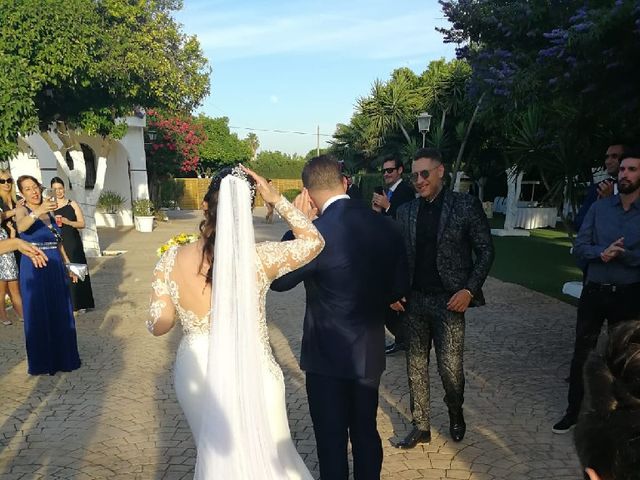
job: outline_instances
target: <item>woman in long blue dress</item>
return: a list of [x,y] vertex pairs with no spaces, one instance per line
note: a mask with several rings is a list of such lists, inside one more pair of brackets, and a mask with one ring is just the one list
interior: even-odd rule
[[27,174],[18,178],[17,185],[25,200],[25,205],[16,211],[16,222],[21,238],[43,250],[48,258],[46,267],[37,269],[29,258],[22,258],[20,266],[20,289],[23,297],[24,323],[28,364],[28,373],[32,375],[47,374],[53,375],[59,371],[67,372],[80,368],[80,361],[77,345],[75,322],[73,315],[68,282],[69,278],[65,265],[68,261],[52,213],[57,207],[56,199],[42,198],[42,188],[37,179]]

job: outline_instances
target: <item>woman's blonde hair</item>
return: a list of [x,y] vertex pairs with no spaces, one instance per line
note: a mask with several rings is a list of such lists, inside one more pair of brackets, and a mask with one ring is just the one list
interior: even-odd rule
[[[11,199],[14,204],[17,202],[16,193],[16,183],[14,178],[14,181],[12,185],[12,187],[9,193]],[[9,178],[13,178],[11,174],[10,170],[4,169],[0,169],[0,177],[7,175]],[[4,204],[5,202],[6,204],[6,200],[3,196],[2,198],[2,193],[0,193],[0,198]]]

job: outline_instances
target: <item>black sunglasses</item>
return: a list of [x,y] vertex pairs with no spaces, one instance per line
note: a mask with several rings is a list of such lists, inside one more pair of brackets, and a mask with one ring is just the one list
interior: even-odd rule
[[421,178],[425,180],[429,178],[430,174],[430,172],[438,168],[438,166],[437,166],[433,168],[429,170],[429,169],[422,170],[418,172],[413,172],[410,174],[410,178],[413,183],[417,182],[420,176]]
[[13,184],[14,180],[11,178],[7,178],[9,179],[0,179],[0,184],[5,184],[5,183],[9,184]]
[[382,173],[386,173],[389,174],[398,169],[398,167],[391,167],[387,168],[383,168],[381,171]]

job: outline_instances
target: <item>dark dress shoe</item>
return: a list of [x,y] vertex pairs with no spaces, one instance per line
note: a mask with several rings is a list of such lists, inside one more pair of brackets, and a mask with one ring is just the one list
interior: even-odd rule
[[455,442],[459,442],[463,439],[466,432],[466,424],[463,416],[462,409],[455,411],[449,411],[450,425],[450,433],[452,438]]
[[411,449],[415,447],[418,443],[424,443],[428,444],[431,440],[431,436],[430,431],[421,430],[416,427],[414,427],[410,433],[402,440],[395,442],[391,442],[394,447],[400,449]]
[[393,343],[385,347],[385,354],[388,355],[394,354],[394,353],[405,350],[405,348],[404,344],[397,343]]

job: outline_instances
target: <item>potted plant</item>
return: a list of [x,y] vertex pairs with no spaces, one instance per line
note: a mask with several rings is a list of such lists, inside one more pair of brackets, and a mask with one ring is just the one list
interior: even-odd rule
[[154,208],[152,202],[148,199],[139,199],[134,201],[133,202],[133,210],[135,226],[138,231],[143,232],[152,232],[154,219]]
[[96,206],[102,211],[105,222],[105,226],[112,228],[115,228],[117,223],[117,213],[121,210],[125,200],[122,196],[115,192],[106,190],[101,193]]

